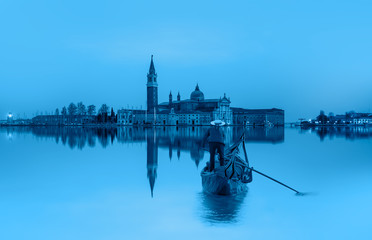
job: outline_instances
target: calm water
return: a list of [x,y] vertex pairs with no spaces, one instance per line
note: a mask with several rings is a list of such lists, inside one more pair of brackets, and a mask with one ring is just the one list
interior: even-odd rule
[[[1,153],[0,168],[0,239],[101,239],[200,239],[210,237],[217,239],[346,239],[372,239],[371,221],[372,213],[372,129],[364,128],[315,129],[277,128],[268,129],[258,128],[247,128],[247,147],[250,163],[257,169],[286,183],[292,187],[309,194],[300,198],[291,191],[259,175],[255,175],[246,194],[233,197],[214,197],[202,193],[200,173],[210,155],[201,149],[200,142],[206,128],[169,128],[147,129],[129,128],[107,129],[59,128],[0,128],[0,149]],[[241,134],[242,128],[226,128],[227,143],[232,143]]]

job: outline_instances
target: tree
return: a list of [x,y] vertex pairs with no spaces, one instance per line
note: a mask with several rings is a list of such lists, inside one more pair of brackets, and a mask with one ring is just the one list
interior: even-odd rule
[[102,104],[102,105],[99,110],[98,112],[102,114],[107,114],[109,110],[109,108],[106,104]]
[[57,108],[55,111],[55,115],[57,115],[58,117],[59,113],[59,109]]
[[111,123],[117,122],[115,120],[115,113],[112,107],[111,109],[111,114],[110,119]]
[[78,103],[77,104],[77,111],[78,115],[85,115],[86,113],[86,109],[85,105],[81,102],[80,102]]
[[89,115],[95,115],[96,113],[96,109],[95,105],[89,105],[87,109],[89,110],[87,110],[88,114]]
[[317,116],[317,121],[321,123],[322,124],[326,124],[328,120],[328,117],[323,113],[325,112],[321,110],[320,113],[321,114]]
[[334,124],[336,120],[335,121],[335,116],[333,112],[330,112],[328,116],[328,121],[333,124]]
[[99,110],[98,113],[99,111],[98,118],[99,122],[103,122],[106,123],[108,118],[108,114],[109,108],[106,104],[102,104],[102,105]]
[[75,104],[74,103],[70,103],[70,105],[68,107],[68,111],[69,115],[76,115],[77,108]]
[[346,112],[345,114],[345,118],[348,120],[354,117],[355,113],[355,111],[351,110],[353,111]]
[[67,114],[67,110],[65,106],[62,108],[61,114],[64,116],[68,115]]

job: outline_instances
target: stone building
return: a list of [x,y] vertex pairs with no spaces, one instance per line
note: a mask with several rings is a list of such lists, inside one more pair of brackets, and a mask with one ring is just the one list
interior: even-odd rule
[[149,113],[156,112],[157,112],[158,108],[158,91],[157,74],[155,70],[153,59],[153,55],[151,55],[151,61],[150,65],[149,72],[147,75],[147,110]]
[[184,124],[191,125],[208,125],[212,120],[216,119],[220,119],[224,121],[228,124],[233,124],[232,112],[230,108],[230,104],[231,102],[229,98],[227,98],[225,93],[224,98],[214,99],[205,99],[204,94],[200,89],[198,84],[197,84],[194,91],[190,95],[189,99],[182,100],[180,95],[178,92],[177,100],[173,101],[171,92],[170,94],[168,102],[164,102],[159,105],[159,112],[168,112],[174,116],[169,120],[173,123],[172,125]]
[[182,100],[179,91],[174,101],[171,91],[167,102],[158,103],[158,88],[157,75],[153,59],[151,55],[150,67],[147,76],[147,110],[135,110],[123,109],[118,111],[118,123],[124,125],[155,125],[209,125],[212,120],[221,119],[229,125],[284,125],[284,111],[280,109],[255,109],[257,110],[230,107],[231,99],[225,95],[215,99],[211,99],[205,98],[204,94],[200,89],[199,85],[197,84],[194,91],[190,93],[190,98]]
[[353,120],[353,124],[358,125],[368,125],[372,124],[372,116],[365,116],[367,117],[362,117],[354,118]]
[[7,122],[8,124],[12,124],[14,121],[14,117],[12,113],[9,113],[7,116]]
[[273,125],[279,126],[284,125],[284,110],[274,108],[270,109],[250,109],[236,108],[232,108],[234,119],[234,124],[239,125],[270,125],[268,126]]

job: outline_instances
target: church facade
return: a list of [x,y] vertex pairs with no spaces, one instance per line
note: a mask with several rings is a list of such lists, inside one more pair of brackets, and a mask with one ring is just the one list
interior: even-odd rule
[[170,91],[168,102],[158,103],[158,88],[157,75],[154,64],[153,56],[151,56],[150,68],[147,77],[147,110],[137,110],[123,109],[119,110],[117,114],[118,124],[123,125],[195,125],[209,125],[211,121],[218,119],[222,120],[229,125],[284,125],[284,111],[280,109],[256,109],[254,110],[230,107],[231,103],[230,98],[225,94],[221,97],[213,99],[208,99],[204,97],[204,93],[200,89],[199,85],[197,84],[194,91],[190,93],[190,98],[182,100],[179,91],[175,100]]

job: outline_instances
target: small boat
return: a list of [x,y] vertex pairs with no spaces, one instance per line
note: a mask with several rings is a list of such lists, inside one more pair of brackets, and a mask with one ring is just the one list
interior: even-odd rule
[[[211,194],[224,195],[233,195],[248,191],[247,184],[252,181],[252,170],[249,166],[249,164],[245,147],[244,133],[237,142],[233,145],[225,150],[225,165],[221,167],[216,160],[216,165],[215,169],[211,173],[209,170],[208,162],[206,167],[201,172],[203,191]],[[244,153],[244,159],[239,155]]]

